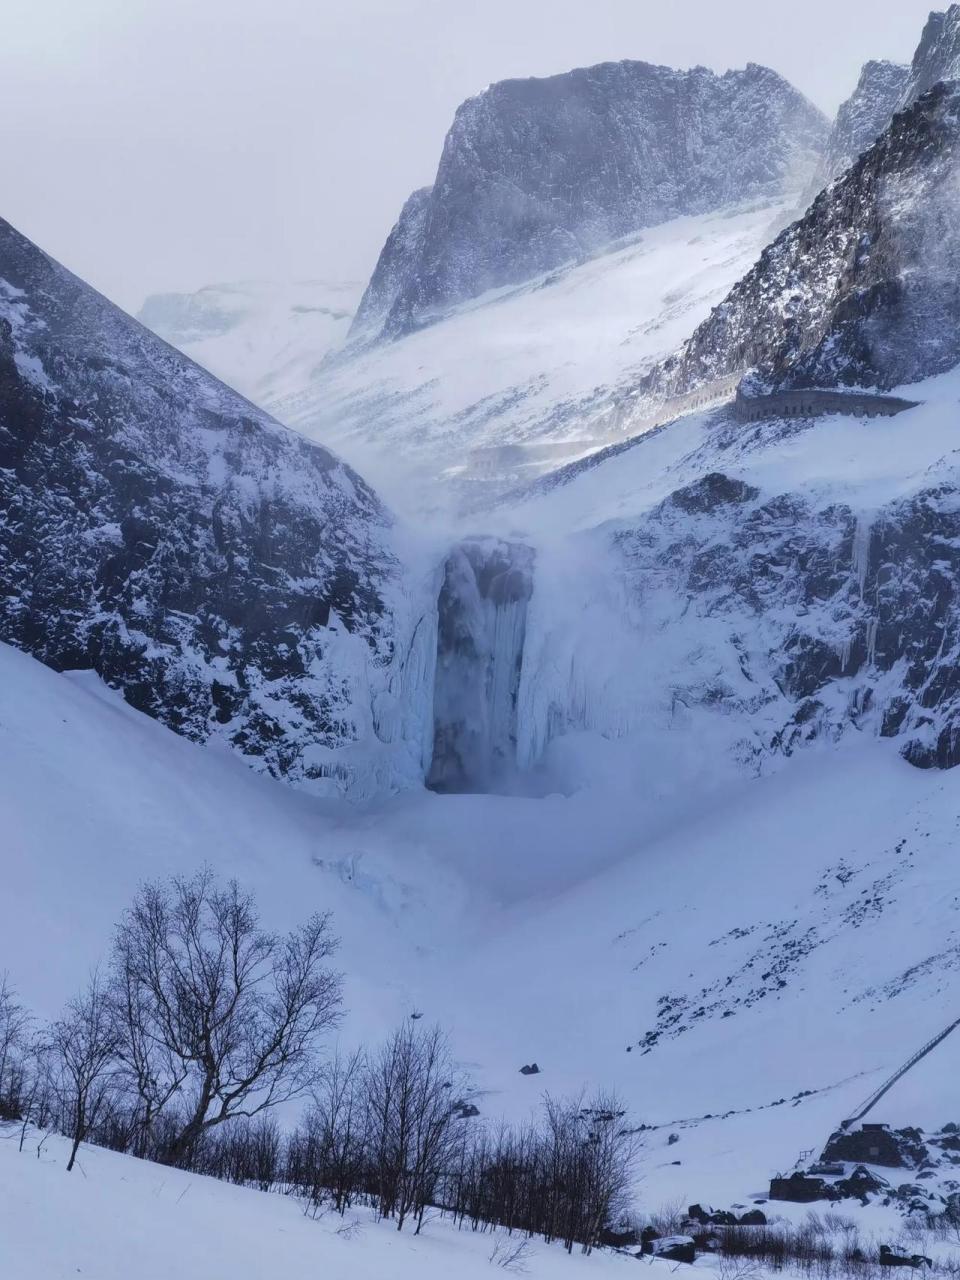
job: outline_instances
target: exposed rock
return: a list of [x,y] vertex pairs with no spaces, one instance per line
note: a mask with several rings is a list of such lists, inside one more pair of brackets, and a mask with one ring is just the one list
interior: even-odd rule
[[897,1267],[909,1267],[915,1269],[925,1266],[932,1266],[932,1259],[923,1255],[908,1255],[895,1251],[889,1245],[881,1245],[879,1249],[878,1261],[880,1266]]
[[[926,1149],[919,1131],[913,1128],[894,1130],[883,1124],[864,1124],[859,1127],[846,1131],[838,1131],[831,1136],[824,1149],[822,1158],[826,1161],[853,1161],[893,1168],[917,1168],[926,1157]],[[865,1171],[857,1169],[854,1176],[859,1175]]]
[[953,4],[944,12],[931,12],[926,23],[913,58],[909,74],[901,96],[900,105],[907,106],[939,82],[960,79],[960,5]]
[[796,1172],[784,1177],[775,1177],[770,1181],[769,1199],[776,1201],[782,1201],[798,1203],[810,1203],[820,1200],[829,1200],[837,1198],[832,1186],[820,1178],[812,1177],[801,1172]]
[[673,505],[688,513],[699,512],[704,513],[713,511],[724,506],[740,504],[750,501],[758,496],[758,490],[754,487],[720,473],[713,472],[690,485],[676,491],[669,497]]
[[859,1198],[863,1204],[868,1203],[870,1197],[887,1189],[889,1185],[885,1181],[862,1166],[858,1166],[849,1177],[841,1180],[834,1184],[834,1192],[841,1197]]
[[696,1258],[696,1246],[692,1237],[684,1235],[676,1235],[649,1240],[645,1242],[643,1248],[643,1254],[655,1256],[664,1260],[692,1264]]
[[753,1209],[742,1214],[738,1219],[738,1225],[745,1226],[760,1226],[767,1225],[767,1217],[760,1209]]

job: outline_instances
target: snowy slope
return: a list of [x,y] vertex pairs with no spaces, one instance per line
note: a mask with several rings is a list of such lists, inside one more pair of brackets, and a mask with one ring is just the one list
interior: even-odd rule
[[340,359],[327,360],[297,393],[266,402],[272,413],[312,438],[325,440],[360,468],[395,508],[407,512],[472,501],[619,436],[616,396],[687,337],[738,277],[751,266],[787,203],[763,203],[667,222],[581,266],[542,277],[526,285],[489,294],[429,328],[367,351],[348,349]]
[[325,355],[343,344],[362,292],[360,284],[319,281],[289,282],[251,281],[207,286],[194,293],[150,295],[136,317],[153,331],[255,403],[265,407],[305,384]]
[[[343,1221],[330,1215],[318,1220],[305,1216],[299,1203],[287,1197],[242,1188],[95,1148],[82,1148],[76,1175],[64,1178],[65,1144],[60,1138],[47,1139],[37,1160],[37,1136],[32,1134],[25,1152],[17,1154],[17,1135],[0,1130],[0,1272],[11,1280],[65,1280],[80,1275],[102,1280],[171,1280],[274,1280],[278,1277],[321,1275],[340,1280],[446,1280],[454,1274],[467,1280],[486,1280],[499,1273],[489,1261],[500,1235],[457,1232],[448,1222],[429,1223],[422,1235],[398,1234],[392,1223],[377,1223],[362,1209]],[[527,1251],[525,1272],[535,1280],[601,1280],[624,1272],[624,1259],[610,1254],[568,1256],[561,1247],[539,1244]],[[670,1276],[667,1263],[653,1265],[655,1280]]]
[[[617,777],[613,745],[596,740],[598,775],[570,797],[408,796],[361,811],[314,799],[252,774],[223,750],[188,743],[121,703],[92,678],[58,675],[10,649],[0,649],[0,809],[4,816],[5,893],[0,906],[3,963],[30,1004],[50,1013],[103,951],[110,927],[141,877],[209,863],[255,889],[268,922],[279,926],[321,905],[333,909],[347,979],[345,1040],[372,1039],[414,1007],[450,1027],[457,1052],[477,1072],[486,1117],[526,1115],[546,1088],[556,1093],[602,1082],[620,1088],[641,1120],[657,1127],[643,1137],[642,1200],[653,1208],[679,1195],[727,1201],[761,1191],[768,1176],[827,1135],[880,1078],[951,1017],[959,995],[960,934],[953,856],[960,811],[953,774],[912,770],[888,744],[863,741],[816,747],[773,778],[742,780],[719,797],[689,792],[672,807],[630,778]],[[949,1042],[887,1097],[877,1118],[939,1125],[952,1116],[960,1043]],[[538,1060],[543,1074],[524,1078],[517,1068]],[[796,1105],[769,1105],[811,1089]]]

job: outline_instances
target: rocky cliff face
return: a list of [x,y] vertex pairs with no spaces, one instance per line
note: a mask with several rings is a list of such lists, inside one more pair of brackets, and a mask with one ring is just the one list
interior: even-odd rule
[[895,118],[885,133],[843,176],[819,196],[805,216],[784,231],[677,354],[640,383],[639,398],[681,394],[754,368],[767,386],[860,385],[888,388],[949,369],[960,359],[960,220],[956,219],[960,155],[960,88],[940,83]]
[[[690,706],[698,702],[739,718],[758,758],[768,751],[790,753],[810,740],[836,738],[856,727],[899,739],[904,758],[921,767],[960,765],[960,616],[953,587],[960,579],[960,526],[954,477],[866,516],[842,502],[824,505],[802,490],[772,495],[721,473],[713,473],[673,494],[643,525],[620,538],[620,547],[638,591],[669,567],[699,623],[685,627],[689,635],[714,632],[720,618],[729,630],[719,649],[726,652],[721,666],[706,660],[678,692]],[[710,649],[703,659],[714,659],[718,650]]]
[[702,67],[683,72],[639,62],[607,63],[548,78],[500,82],[460,106],[445,143],[435,185],[411,197],[386,245],[354,325],[355,335],[400,334],[425,322],[450,305],[585,258],[620,237],[681,214],[702,213],[736,201],[776,195],[808,174],[825,142],[828,126],[822,115],[774,71],[752,64],[720,76]]
[[907,66],[884,61],[869,61],[864,66],[855,90],[839,109],[822,157],[806,195],[806,203],[810,203],[825,186],[843,173],[886,129],[903,96],[910,72]]
[[399,567],[390,549],[388,517],[371,489],[333,455],[284,429],[137,324],[54,262],[7,224],[0,222],[0,636],[56,668],[93,668],[131,704],[195,740],[220,737],[257,766],[312,787],[365,790],[417,772],[426,745],[396,711],[391,695],[411,654],[412,620],[399,600]]

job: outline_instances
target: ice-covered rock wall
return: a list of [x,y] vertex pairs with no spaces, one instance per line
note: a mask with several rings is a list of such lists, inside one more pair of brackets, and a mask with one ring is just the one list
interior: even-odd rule
[[871,60],[864,65],[857,85],[850,97],[840,106],[823,155],[804,197],[804,204],[808,205],[825,186],[838,177],[868,148],[887,127],[901,98],[910,75],[908,66],[881,60]]
[[515,769],[517,762],[517,701],[520,682],[528,605],[533,590],[533,554],[529,547],[492,538],[464,541],[448,555],[438,605],[437,656],[434,699],[434,747],[427,785],[439,791],[485,791],[497,788]]

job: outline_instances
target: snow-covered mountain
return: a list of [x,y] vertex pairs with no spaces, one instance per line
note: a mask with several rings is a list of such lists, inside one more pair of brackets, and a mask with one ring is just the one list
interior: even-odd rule
[[790,199],[733,206],[704,215],[677,218],[651,228],[580,265],[556,271],[453,309],[442,321],[391,342],[361,349],[352,344],[339,358],[328,358],[296,392],[264,403],[271,412],[306,435],[332,445],[361,470],[396,509],[406,512],[474,506],[529,478],[623,436],[619,406],[646,369],[675,350],[756,259],[769,238],[770,227],[795,205]]
[[[419,777],[425,744],[420,730],[397,719],[395,688],[418,622],[416,589],[402,582],[387,514],[370,487],[332,454],[284,428],[136,323],[49,258],[6,223],[0,223],[0,636],[58,668],[92,668],[134,704],[195,740],[220,737],[258,766],[308,785],[383,788],[392,778]],[[358,743],[365,754],[360,779],[349,760]],[[421,669],[415,654],[405,671]]]
[[678,216],[703,214],[738,201],[778,198],[792,185],[802,185],[823,147],[828,127],[823,115],[775,72],[755,64],[719,75],[701,66],[683,72],[642,62],[625,61],[578,69],[550,78],[502,81],[461,105],[447,136],[433,187],[413,194],[386,244],[351,330],[355,340],[397,336],[432,320],[450,306],[588,257],[617,239]]
[[306,383],[326,354],[343,344],[362,293],[361,284],[303,281],[284,284],[262,281],[207,286],[194,293],[156,294],[147,298],[137,317],[147,327],[263,408]]
[[[415,521],[395,521],[357,471],[243,400],[75,280],[6,225],[0,226],[0,640],[0,731],[0,807],[7,850],[0,921],[17,987],[39,1013],[51,1014],[102,952],[112,926],[143,876],[192,871],[203,861],[252,888],[273,928],[331,908],[346,982],[345,1046],[371,1040],[416,1011],[442,1023],[479,1083],[480,1122],[523,1118],[542,1093],[613,1086],[644,1124],[638,1181],[646,1205],[764,1199],[770,1176],[819,1146],[898,1065],[956,1016],[960,969],[956,850],[960,748],[960,343],[960,244],[956,221],[960,87],[922,79],[949,60],[957,9],[931,19],[911,71],[870,63],[829,142],[826,190],[766,248],[767,230],[797,201],[786,171],[823,125],[770,73],[575,72],[585,102],[619,76],[696,110],[685,140],[734,127],[704,103],[774,104],[754,116],[757,198],[733,206],[723,183],[692,213],[717,154],[676,158],[663,205],[609,202],[609,171],[585,169],[553,222],[540,215],[550,145],[540,81],[497,86],[463,109],[449,141],[452,194],[480,190],[477,225],[438,213],[442,187],[414,196],[382,265],[370,316],[399,336],[286,367],[257,393],[314,440],[330,440]],[[938,1130],[953,1120],[960,1030],[887,1093],[871,1119]],[[215,343],[227,362],[245,328],[260,352],[258,306],[207,299],[163,305],[181,345]],[[535,215],[505,241],[500,181],[470,186],[493,152],[529,178]],[[829,412],[764,397],[808,387],[896,391],[902,413],[870,418],[865,396],[831,402]],[[437,1236],[416,1261],[423,1275],[474,1269]],[[912,1200],[933,1204],[932,1178],[876,1207],[886,1231]],[[373,1233],[352,1261],[378,1275],[391,1267]],[[237,1213],[232,1192],[205,1189],[198,1215]],[[592,110],[557,115],[567,138],[596,127]],[[323,1259],[346,1267],[345,1242],[324,1228]],[[251,1211],[266,1232],[288,1235],[277,1209]],[[303,1232],[291,1226],[283,1257],[302,1268]],[[127,1180],[101,1157],[93,1192]],[[142,1216],[142,1166],[122,1193]],[[484,143],[459,187],[464,139]],[[492,260],[503,248],[504,278],[484,296]],[[527,131],[502,132],[528,101]],[[456,481],[457,501],[428,523]]]
[[960,5],[952,4],[944,11],[931,11],[913,58],[909,76],[900,100],[900,106],[907,106],[939,82],[960,79]]

